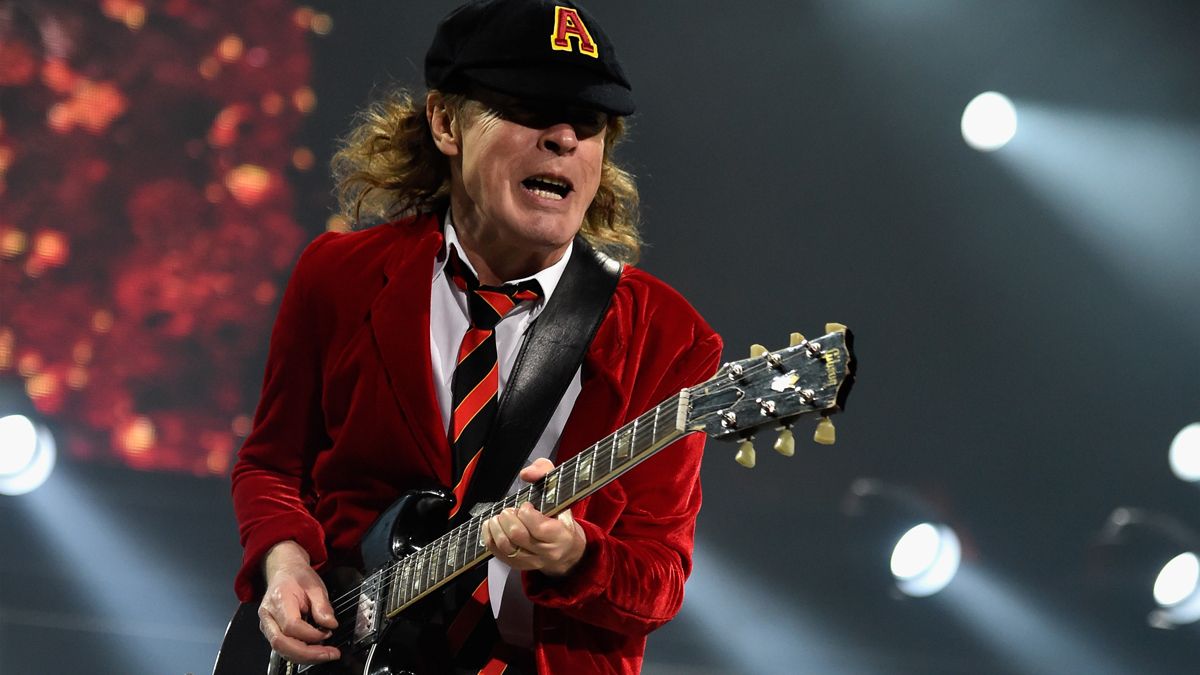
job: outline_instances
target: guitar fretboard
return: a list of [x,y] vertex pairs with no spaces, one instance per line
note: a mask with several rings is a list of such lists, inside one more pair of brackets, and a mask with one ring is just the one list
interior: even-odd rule
[[473,510],[473,517],[421,549],[382,571],[383,577],[368,581],[383,584],[387,592],[386,615],[390,618],[491,555],[480,543],[482,524],[505,509],[529,502],[544,515],[553,516],[567,509],[570,505],[594,492],[687,433],[688,393],[685,389],[560,465],[536,482],[499,501]]

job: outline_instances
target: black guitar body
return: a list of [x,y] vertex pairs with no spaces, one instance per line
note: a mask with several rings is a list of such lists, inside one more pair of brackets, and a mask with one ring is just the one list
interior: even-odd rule
[[[448,672],[452,667],[437,655],[448,651],[437,647],[445,644],[444,600],[441,593],[436,593],[411,607],[385,625],[370,643],[352,644],[356,618],[355,608],[337,609],[338,628],[327,644],[341,644],[342,658],[337,662],[315,665],[295,665],[274,654],[259,628],[258,603],[244,603],[239,606],[227,629],[212,675],[420,675]],[[362,540],[360,550],[365,569],[372,570],[392,563],[416,551],[442,534],[446,529],[447,515],[455,502],[453,494],[442,488],[409,491],[380,515]],[[358,587],[364,577],[361,570],[340,566],[323,576],[331,599],[338,606],[336,599]]]

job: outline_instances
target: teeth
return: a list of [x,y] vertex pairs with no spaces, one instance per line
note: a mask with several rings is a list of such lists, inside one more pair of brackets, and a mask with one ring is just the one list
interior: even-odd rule
[[569,184],[564,181],[544,176],[536,176],[532,179],[545,183],[566,189],[570,189]]
[[559,200],[563,199],[563,196],[553,192],[534,187],[535,188],[527,188],[534,194],[544,198]]
[[545,199],[562,200],[571,192],[570,184],[563,180],[547,176],[538,175],[525,179],[522,183],[525,188],[534,194]]

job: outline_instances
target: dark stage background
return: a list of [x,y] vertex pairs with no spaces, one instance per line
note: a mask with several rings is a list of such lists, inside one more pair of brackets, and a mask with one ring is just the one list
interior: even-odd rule
[[[1115,507],[1141,507],[1200,529],[1200,492],[1171,474],[1166,451],[1177,431],[1200,420],[1200,120],[1200,7],[1193,2],[870,0],[756,3],[592,1],[591,6],[619,48],[640,106],[620,155],[639,178],[648,248],[641,265],[682,291],[726,339],[728,359],[742,358],[753,341],[783,347],[791,330],[818,335],[827,321],[842,321],[856,332],[860,375],[834,447],[812,445],[798,427],[796,457],[778,457],[760,437],[758,469],[733,464],[733,446],[709,443],[694,573],[681,617],[651,637],[646,673],[1186,673],[1197,669],[1197,630],[1149,628],[1146,608],[1120,592],[1096,537]],[[59,436],[59,465],[43,487],[24,496],[0,496],[0,673],[207,673],[235,599],[230,584],[240,553],[228,495],[228,470],[256,401],[271,320],[290,267],[305,241],[334,226],[327,166],[333,143],[374,88],[396,80],[415,87],[435,22],[456,2],[108,1],[0,0],[0,384],[29,398]],[[851,482],[866,475],[911,490],[957,530],[963,542],[963,568],[944,591],[927,599],[902,599],[881,587],[858,558],[864,534],[838,510]],[[989,155],[965,145],[958,126],[966,102],[984,90],[1002,91],[1015,101],[1020,125],[1013,143]]]

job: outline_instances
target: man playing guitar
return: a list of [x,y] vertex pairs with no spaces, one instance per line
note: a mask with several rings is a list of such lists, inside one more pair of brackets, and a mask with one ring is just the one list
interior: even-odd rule
[[[609,39],[591,13],[569,0],[491,0],[463,5],[440,22],[425,62],[427,93],[422,101],[398,90],[368,107],[334,159],[340,198],[355,223],[366,217],[390,221],[348,233],[325,233],[306,248],[288,285],[271,338],[264,388],[253,426],[233,471],[233,497],[245,554],[235,585],[242,602],[258,602],[258,625],[274,653],[294,664],[349,663],[348,649],[329,639],[351,619],[336,619],[325,571],[364,565],[358,546],[374,520],[406,491],[440,485],[456,496],[447,519],[464,518],[476,501],[491,501],[534,480],[677,392],[712,376],[721,354],[721,340],[686,301],[664,283],[631,265],[639,253],[634,182],[613,160],[612,152],[634,107],[630,88]],[[699,471],[704,435],[692,433],[552,518],[528,504],[502,510],[483,524],[480,535],[494,560],[456,581],[457,605],[435,621],[439,637],[408,645],[434,673],[638,673],[648,633],[676,616],[690,569],[695,518],[701,503]],[[501,430],[521,425],[507,413],[541,392],[546,413],[520,450],[513,472],[497,470]],[[566,364],[542,361],[528,343],[535,333],[553,334],[556,326],[567,335],[582,334],[579,351]],[[602,297],[592,319],[570,311],[590,295]],[[553,366],[566,373],[560,384],[541,381]],[[498,495],[481,492],[487,480],[502,484]]]

